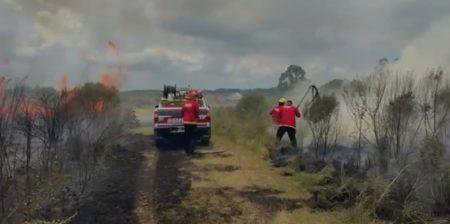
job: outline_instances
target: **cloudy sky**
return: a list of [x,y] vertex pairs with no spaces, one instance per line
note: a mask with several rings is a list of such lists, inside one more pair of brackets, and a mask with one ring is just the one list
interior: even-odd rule
[[383,57],[390,59],[401,58],[393,65],[397,69],[420,71],[435,66],[450,67],[450,1],[442,0],[431,1],[413,0],[359,0],[314,0],[143,0],[0,0],[0,75],[15,77],[28,76],[29,84],[57,85],[60,74],[67,74],[71,84],[98,79],[101,73],[117,67],[116,53],[107,47],[108,41],[113,41],[118,45],[123,62],[126,67],[127,77],[121,88],[126,89],[160,88],[162,84],[191,85],[209,89],[222,88],[251,88],[275,86],[278,76],[290,64],[302,65],[307,73],[308,78],[319,84],[335,78],[353,77],[373,71],[378,60]]

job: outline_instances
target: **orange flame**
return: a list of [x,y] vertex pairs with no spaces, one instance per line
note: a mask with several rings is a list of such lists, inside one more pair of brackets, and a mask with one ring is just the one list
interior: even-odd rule
[[108,41],[107,46],[109,48],[114,49],[118,49],[118,48],[117,44],[112,41]]
[[113,75],[106,73],[104,73],[100,78],[100,83],[106,87],[111,88],[116,87],[118,83],[118,82],[117,78]]
[[[101,83],[108,87],[117,87],[122,84],[125,78],[126,72],[127,74],[127,69],[123,62],[123,61],[119,47],[116,43],[112,41],[108,41],[107,46],[107,48],[112,49],[116,57],[118,68],[117,67],[117,72],[113,72],[113,74],[111,75],[102,75],[101,79]],[[112,72],[107,72],[110,73]]]
[[22,116],[30,117],[31,118],[35,118],[39,116],[39,115],[43,110],[39,106],[29,102],[23,102],[19,107],[19,112],[21,115]]
[[68,90],[68,85],[67,76],[66,74],[62,74],[61,76],[60,74],[59,81],[59,86],[60,90]]
[[100,98],[96,103],[95,106],[95,112],[99,113],[103,111],[105,106],[105,102],[104,100]]

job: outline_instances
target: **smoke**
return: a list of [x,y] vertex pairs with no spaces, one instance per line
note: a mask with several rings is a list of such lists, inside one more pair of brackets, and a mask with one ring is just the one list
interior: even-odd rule
[[[50,86],[59,86],[60,74],[66,74],[66,82],[76,85],[89,81],[99,81],[104,75],[104,70],[119,67],[125,70],[123,65],[116,65],[123,62],[117,60],[117,52],[110,51],[108,41],[113,40],[129,51],[135,50],[148,41],[149,27],[153,24],[146,19],[148,4],[141,1],[134,1],[132,5],[121,1],[55,1],[51,0],[45,1],[1,0],[0,5],[0,12],[1,16],[0,25],[0,75],[4,75],[20,77],[29,76],[28,83]],[[124,77],[115,77],[118,85],[124,83]],[[129,10],[135,10],[134,14]]]
[[429,69],[434,68],[441,67],[446,71],[450,70],[450,47],[449,43],[450,37],[450,16],[447,16],[436,22],[421,36],[404,47],[398,60],[391,67],[392,70],[411,71],[422,73]]

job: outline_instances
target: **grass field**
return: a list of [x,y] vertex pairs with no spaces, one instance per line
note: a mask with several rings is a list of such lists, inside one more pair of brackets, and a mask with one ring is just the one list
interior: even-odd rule
[[[376,223],[367,216],[354,209],[338,209],[331,211],[321,211],[312,209],[307,206],[307,202],[311,196],[306,189],[321,178],[321,174],[314,174],[299,172],[292,176],[286,176],[281,174],[291,171],[289,167],[279,168],[274,168],[257,153],[220,136],[213,136],[214,149],[224,151],[223,156],[205,156],[200,159],[192,160],[196,178],[201,181],[193,181],[191,192],[200,191],[206,189],[232,189],[233,192],[251,192],[252,196],[248,199],[246,194],[235,196],[234,200],[241,202],[241,207],[244,212],[257,216],[257,211],[270,213],[270,216],[261,216],[258,223],[283,223],[333,224],[356,223]],[[214,194],[209,194],[210,200],[218,200]],[[297,203],[302,206],[293,206]]]

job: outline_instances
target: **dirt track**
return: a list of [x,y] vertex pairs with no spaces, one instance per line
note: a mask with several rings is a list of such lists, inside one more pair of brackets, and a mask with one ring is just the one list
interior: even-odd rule
[[[170,146],[163,149],[156,149],[150,136],[136,134],[130,136],[124,144],[115,148],[106,159],[106,167],[102,174],[95,179],[88,191],[86,196],[80,199],[80,208],[72,223],[187,223],[297,223],[304,217],[306,222],[322,215],[312,213],[303,205],[308,196],[280,175],[280,170],[271,168],[267,163],[247,150],[238,149],[224,150],[220,153],[211,153],[211,149],[199,149],[204,153],[198,153],[194,156],[186,156],[180,146]],[[220,147],[232,147],[221,143]]]
[[[148,179],[153,177],[153,161],[155,157],[156,150],[151,147],[152,142],[148,137],[136,135],[127,140],[127,144],[114,148],[105,160],[106,165],[105,170],[99,177],[95,178],[89,191],[84,199],[82,204],[76,217],[73,223],[140,223],[141,214],[136,210],[140,206],[145,205],[150,211],[152,202],[151,193],[152,186],[153,181]],[[146,213],[147,221],[152,221],[152,213]]]
[[182,170],[188,161],[184,152],[173,146],[159,151],[154,145],[151,137],[142,135],[134,135],[129,137],[126,144],[115,148],[106,160],[107,166],[104,174],[96,178],[88,195],[85,199],[73,223],[191,223],[185,217],[187,212],[180,207],[181,200],[189,188],[190,182],[187,177],[187,173]]
[[151,137],[142,135],[129,136],[128,143],[114,149],[106,160],[107,166],[105,172],[95,180],[87,196],[82,199],[81,206],[76,217],[72,222],[77,223],[198,223],[202,220],[206,222],[210,213],[210,208],[197,204],[195,208],[183,202],[190,188],[192,176],[189,170],[191,157],[186,156],[180,146],[171,145],[158,150],[154,145]]

